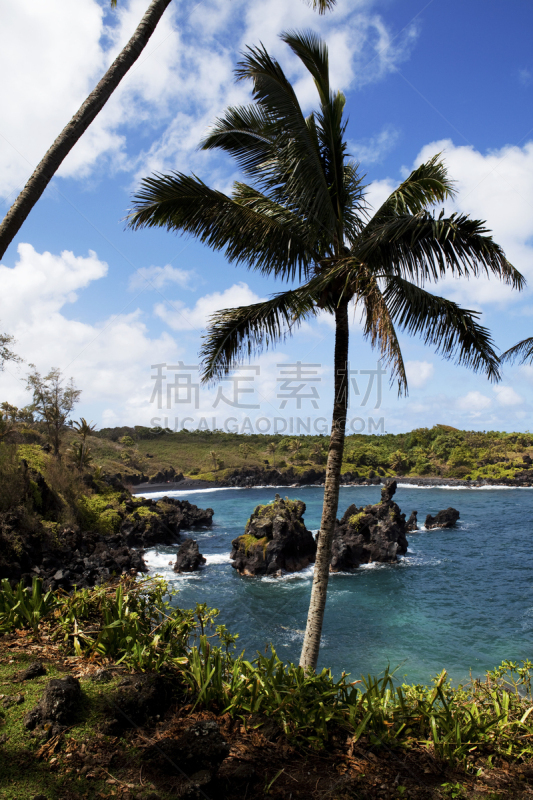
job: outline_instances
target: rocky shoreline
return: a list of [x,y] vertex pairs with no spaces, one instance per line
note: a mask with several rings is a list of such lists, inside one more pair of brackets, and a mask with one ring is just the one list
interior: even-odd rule
[[119,575],[149,572],[143,557],[145,549],[161,544],[182,543],[181,531],[212,525],[213,509],[201,509],[187,501],[164,497],[157,503],[151,499],[134,498],[125,491],[120,498],[124,510],[115,512],[120,519],[118,529],[108,533],[84,529],[79,526],[47,526],[45,522],[29,526],[23,509],[2,515],[0,535],[0,580],[7,578],[13,586],[21,580],[30,586],[34,577],[42,579],[45,590],[83,588],[103,583]]
[[[318,480],[310,480],[305,473],[296,480],[284,482],[284,473],[277,473],[277,479],[272,476],[272,482],[264,481],[265,475],[257,475],[258,483],[244,482],[238,485],[233,481],[207,481],[190,478],[162,483],[145,483],[134,486],[131,490],[132,494],[146,494],[147,492],[176,491],[237,488],[287,487],[292,488],[307,486],[324,486],[324,473]],[[496,481],[485,479],[477,481],[436,477],[411,477],[395,476],[389,479],[395,480],[400,485],[429,488],[434,487],[474,489],[490,487],[497,488],[533,488],[533,476],[526,479],[507,479]],[[344,473],[341,486],[364,486],[379,485],[385,482],[385,478],[377,477],[369,479],[362,478],[354,479],[350,473]]]

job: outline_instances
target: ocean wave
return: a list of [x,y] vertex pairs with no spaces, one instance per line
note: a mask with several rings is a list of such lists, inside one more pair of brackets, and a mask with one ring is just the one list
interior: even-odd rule
[[219,554],[203,554],[206,561],[207,565],[227,564],[231,563],[230,554],[217,553]]
[[268,576],[261,576],[260,580],[267,583],[294,580],[309,580],[313,578],[314,570],[314,564],[312,564],[302,570],[295,572],[284,572],[280,575]]
[[197,493],[211,493],[220,491],[239,490],[248,487],[216,487],[212,488],[194,489],[166,490],[167,491],[141,492],[135,493],[135,497],[142,497],[154,499],[165,497],[177,497]]
[[510,490],[522,488],[529,489],[533,488],[533,487],[520,487],[500,485],[474,486],[463,486],[437,485],[425,485],[405,483],[398,483],[396,487],[406,489],[419,489],[428,490],[432,489],[447,490],[464,490],[468,491],[477,490],[501,490],[503,489]]

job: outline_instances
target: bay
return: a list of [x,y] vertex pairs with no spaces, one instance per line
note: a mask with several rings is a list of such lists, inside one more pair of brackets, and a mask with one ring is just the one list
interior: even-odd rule
[[[417,508],[422,524],[427,514],[452,506],[462,514],[456,529],[409,533],[409,550],[395,565],[364,565],[353,573],[331,575],[319,666],[331,668],[338,677],[343,670],[357,678],[362,674],[380,674],[387,665],[397,669],[396,678],[425,683],[445,667],[454,682],[464,682],[471,674],[479,676],[505,659],[518,660],[533,656],[533,490],[495,488],[471,489],[399,487],[395,499],[405,514]],[[319,528],[323,491],[321,487],[267,488],[168,492],[146,494],[156,499],[164,494],[214,509],[213,528],[184,534],[196,539],[208,563],[199,573],[180,577],[171,570],[177,547],[159,547],[145,554],[152,574],[161,574],[178,594],[174,601],[182,607],[193,607],[198,601],[220,609],[219,621],[239,636],[239,650],[245,648],[248,659],[273,645],[282,660],[298,662],[310,596],[312,568],[279,578],[255,578],[239,576],[228,561],[232,539],[243,533],[247,520],[257,504],[269,502],[278,493],[306,503],[305,523],[313,531]],[[341,487],[339,517],[352,502],[359,506],[380,501],[380,486]]]

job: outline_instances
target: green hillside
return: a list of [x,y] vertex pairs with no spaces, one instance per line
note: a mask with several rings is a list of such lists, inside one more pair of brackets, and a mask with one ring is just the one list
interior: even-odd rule
[[[138,427],[103,429],[89,439],[94,464],[109,472],[120,472],[124,475],[143,473],[150,477],[162,470],[173,468],[184,475],[205,480],[224,480],[236,469],[259,467],[285,469],[292,466],[297,472],[324,467],[328,443],[327,436],[243,435],[219,432],[174,431]],[[347,437],[342,472],[357,472],[360,477],[399,475],[414,477],[436,477],[496,480],[515,477],[529,467],[528,456],[533,458],[533,433],[519,433],[462,431],[442,424],[429,428],[421,428],[405,434],[353,435]]]

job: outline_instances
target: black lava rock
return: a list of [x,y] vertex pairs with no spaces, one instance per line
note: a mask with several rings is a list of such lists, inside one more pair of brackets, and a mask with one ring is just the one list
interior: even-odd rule
[[148,746],[144,752],[145,759],[165,772],[183,771],[193,783],[197,782],[205,786],[216,774],[222,762],[229,754],[230,748],[222,736],[217,722],[212,720],[196,722],[177,738],[166,736],[158,740],[155,744]]
[[306,507],[302,501],[283,500],[276,494],[276,499],[270,504],[257,506],[246,526],[244,535],[232,540],[231,565],[242,574],[253,575],[275,574],[281,570],[289,572],[300,571],[315,561],[316,551],[316,543],[311,532],[306,528],[303,518]]
[[192,539],[186,539],[180,546],[177,553],[176,561],[173,568],[175,572],[179,573],[186,572],[191,572],[199,570],[200,566],[206,563],[205,557],[199,551],[198,543]]
[[151,718],[155,718],[166,711],[171,697],[170,687],[165,679],[157,673],[147,673],[128,676],[121,681],[109,700],[110,719],[105,726],[107,733],[117,733],[126,728],[143,725]]
[[427,515],[425,523],[426,529],[447,528],[451,528],[456,526],[456,523],[460,516],[460,512],[451,507],[447,509],[439,511],[435,517]]
[[70,675],[65,678],[50,680],[39,703],[24,717],[24,725],[29,730],[42,729],[52,736],[62,731],[74,721],[82,698],[82,694],[79,681]]
[[348,508],[341,520],[336,523],[332,547],[331,571],[335,572],[352,570],[361,564],[374,562],[391,563],[396,562],[398,554],[405,554],[408,544],[406,537],[407,527],[404,514],[392,499],[397,489],[396,481],[388,480],[381,491],[381,503],[360,508],[353,505]]

